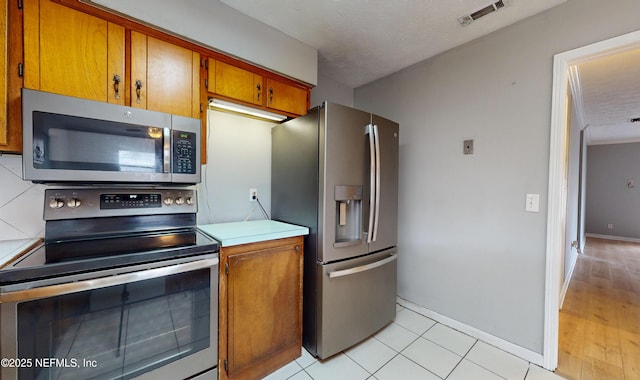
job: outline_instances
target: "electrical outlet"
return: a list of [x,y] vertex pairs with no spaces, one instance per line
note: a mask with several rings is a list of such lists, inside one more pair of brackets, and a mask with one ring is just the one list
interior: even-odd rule
[[613,230],[612,229],[614,228],[612,223],[610,223],[607,225],[607,229]]
[[255,202],[258,196],[257,189],[255,188],[250,188],[249,191],[249,201],[251,202]]

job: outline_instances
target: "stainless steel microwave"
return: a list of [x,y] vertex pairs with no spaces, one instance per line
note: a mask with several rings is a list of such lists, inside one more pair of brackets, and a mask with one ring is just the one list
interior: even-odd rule
[[200,138],[201,128],[200,120],[181,116],[32,90],[22,89],[23,124],[23,179],[41,183],[109,183],[194,184],[200,182],[201,150]]

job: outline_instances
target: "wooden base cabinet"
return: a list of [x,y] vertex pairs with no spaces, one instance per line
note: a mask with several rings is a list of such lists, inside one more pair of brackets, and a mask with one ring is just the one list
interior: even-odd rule
[[302,284],[303,262],[303,236],[220,248],[221,270],[219,286],[220,301],[219,310],[219,379],[257,379],[265,376],[300,356],[302,339]]

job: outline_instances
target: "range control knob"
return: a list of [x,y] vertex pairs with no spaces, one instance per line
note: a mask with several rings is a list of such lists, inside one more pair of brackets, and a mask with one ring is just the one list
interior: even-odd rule
[[175,199],[175,204],[178,205],[183,205],[185,203],[185,199],[182,197],[180,196]]
[[52,199],[51,199],[49,203],[49,207],[53,209],[59,209],[63,207],[64,207],[65,203],[62,199],[56,198]]
[[192,197],[187,197],[186,200],[186,204],[189,205],[193,205],[194,202]]
[[79,207],[82,203],[79,198],[72,198],[67,201],[67,206],[70,208],[75,208]]
[[168,206],[172,205],[174,201],[173,198],[169,197],[165,197],[163,201],[164,204]]

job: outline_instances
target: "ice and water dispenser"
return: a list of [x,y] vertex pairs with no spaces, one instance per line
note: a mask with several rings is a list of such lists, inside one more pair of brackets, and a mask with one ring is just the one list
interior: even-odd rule
[[362,215],[361,209],[362,205],[363,186],[356,186],[344,185],[342,186],[335,186],[336,219],[335,226],[335,240],[334,247],[348,246],[361,243],[362,235],[361,223]]

